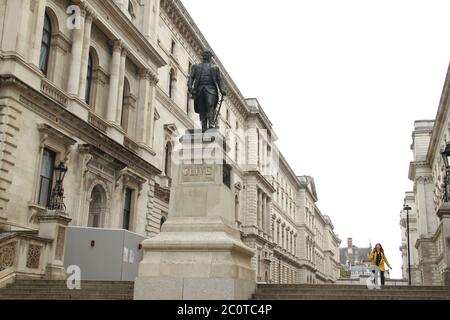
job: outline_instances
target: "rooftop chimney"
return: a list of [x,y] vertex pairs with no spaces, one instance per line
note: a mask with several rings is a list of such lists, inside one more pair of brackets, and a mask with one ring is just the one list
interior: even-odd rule
[[348,248],[352,248],[353,244],[352,242],[352,238],[348,238],[347,240],[348,246]]

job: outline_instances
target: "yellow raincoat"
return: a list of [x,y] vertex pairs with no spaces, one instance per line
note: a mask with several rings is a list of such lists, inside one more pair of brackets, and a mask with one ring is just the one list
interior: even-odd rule
[[[380,263],[379,268],[380,266],[380,271],[386,271],[385,264],[384,264],[385,262],[390,269],[391,267],[387,259],[384,254],[384,253],[381,252],[382,257]],[[372,263],[372,265],[376,265],[376,251],[372,251],[369,257]]]

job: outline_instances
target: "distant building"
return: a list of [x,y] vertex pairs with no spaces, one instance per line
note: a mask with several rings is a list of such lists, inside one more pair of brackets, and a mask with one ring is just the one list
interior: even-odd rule
[[368,247],[356,247],[353,243],[352,238],[347,238],[347,247],[343,248],[340,248],[340,261],[342,269],[345,274],[340,276],[342,277],[359,278],[360,276],[365,275],[369,276],[371,272],[370,268],[371,262],[369,258],[370,253],[372,249],[370,243]]

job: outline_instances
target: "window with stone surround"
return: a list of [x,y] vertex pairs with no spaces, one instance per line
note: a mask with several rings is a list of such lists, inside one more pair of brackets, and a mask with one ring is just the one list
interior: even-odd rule
[[168,94],[171,99],[173,99],[175,98],[175,94],[176,78],[175,71],[172,67],[169,72],[169,81]]
[[133,196],[134,190],[130,188],[125,188],[125,197],[124,201],[123,218],[122,228],[126,230],[130,230],[130,222],[133,204]]
[[46,12],[44,19],[44,24],[42,38],[40,54],[39,67],[42,72],[47,76],[48,67],[50,51],[51,43],[52,29],[52,25],[51,20],[48,14]]
[[86,82],[85,103],[89,105],[91,101],[91,97],[93,74],[93,59],[91,51],[89,54],[88,61],[87,71]]
[[126,133],[128,130],[129,116],[130,110],[130,106],[128,102],[130,95],[130,86],[129,82],[127,78],[124,78],[123,95],[122,102],[121,100],[122,105],[121,116],[120,124],[121,126],[124,130]]
[[53,185],[53,177],[55,164],[65,160],[70,152],[70,148],[77,142],[73,139],[57,129],[47,124],[41,124],[36,127],[39,133],[40,143],[40,147],[38,152],[36,155],[36,164],[33,185],[34,186],[30,206],[46,207],[48,203]]
[[[85,96],[85,102],[90,106],[92,111],[98,108],[97,103],[97,96],[101,96],[101,92],[99,92],[101,89],[102,78],[101,74],[102,72],[99,66],[99,57],[97,51],[92,46],[89,51],[88,62],[86,75]],[[100,110],[96,110],[97,112]]]
[[164,172],[167,177],[170,177],[171,175],[172,154],[172,144],[169,142],[167,142],[165,148],[165,159],[164,168]]
[[176,50],[176,44],[175,40],[172,39],[171,41],[170,52],[173,56],[174,55]]
[[104,215],[106,210],[106,192],[104,188],[100,185],[96,185],[92,190],[90,197],[89,209],[88,218],[88,227],[99,228],[103,227],[103,223],[105,219]]
[[162,227],[165,222],[166,222],[167,218],[164,216],[162,216],[160,220],[160,231],[162,231]]
[[47,148],[44,148],[42,158],[40,171],[39,184],[38,198],[37,200],[38,204],[44,207],[48,205],[51,193],[53,184],[53,176],[56,158],[56,152]]

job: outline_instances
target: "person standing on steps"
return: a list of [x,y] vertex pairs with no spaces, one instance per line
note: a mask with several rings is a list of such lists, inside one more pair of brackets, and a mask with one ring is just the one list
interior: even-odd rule
[[385,278],[384,274],[386,270],[385,266],[385,262],[386,264],[391,271],[392,269],[386,257],[383,249],[380,243],[377,243],[375,247],[372,251],[369,257],[372,263],[372,265],[379,267],[381,279],[381,285],[385,285]]

